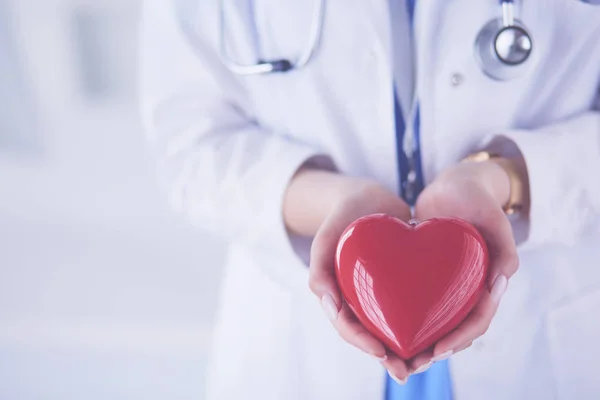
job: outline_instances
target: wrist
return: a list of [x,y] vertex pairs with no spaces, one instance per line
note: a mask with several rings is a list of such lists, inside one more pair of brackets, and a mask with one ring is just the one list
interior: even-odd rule
[[451,167],[442,172],[435,180],[435,182],[441,191],[452,191],[462,187],[474,185],[488,194],[499,207],[503,207],[508,201],[510,197],[510,184],[509,177],[501,166],[490,161],[469,162],[462,162]]
[[490,194],[503,209],[509,215],[522,212],[527,210],[529,205],[529,189],[528,180],[525,162],[522,157],[501,157],[487,151],[483,151],[472,154],[464,159],[462,164],[472,165],[479,169],[482,173],[481,183],[488,189]]
[[283,215],[286,226],[293,233],[305,236],[313,236],[317,231],[323,222],[338,205],[366,190],[375,190],[379,185],[372,181],[366,179],[346,176],[335,172],[317,169],[309,166],[301,168],[291,180],[286,191],[283,206]]
[[511,185],[510,178],[506,170],[503,166],[501,160],[495,159],[482,162],[477,165],[479,172],[479,179],[481,183],[487,190],[499,207],[503,208],[510,202],[511,192]]

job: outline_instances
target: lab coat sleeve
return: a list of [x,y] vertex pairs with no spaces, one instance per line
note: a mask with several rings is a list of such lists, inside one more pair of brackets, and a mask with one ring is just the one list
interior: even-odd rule
[[515,221],[517,241],[522,241],[523,247],[528,248],[546,244],[573,244],[581,234],[592,231],[600,232],[600,112],[590,111],[576,117],[534,130],[516,130],[507,132],[493,138],[486,147],[498,153],[511,156],[519,151],[525,159],[529,177],[531,204],[528,220]]
[[182,27],[170,0],[149,0],[145,2],[141,32],[141,67],[142,115],[147,133],[159,159],[159,174],[168,191],[172,205],[199,226],[230,241],[242,241],[270,259],[265,262],[260,262],[270,276],[285,285],[306,287],[307,275],[305,265],[296,254],[292,241],[301,239],[288,235],[282,215],[282,204],[287,185],[300,166],[309,161],[330,169],[330,160],[317,149],[283,134],[263,128],[252,117],[249,101],[240,83],[223,65],[214,47],[216,31],[212,17],[201,19],[206,35],[201,34],[193,40]]

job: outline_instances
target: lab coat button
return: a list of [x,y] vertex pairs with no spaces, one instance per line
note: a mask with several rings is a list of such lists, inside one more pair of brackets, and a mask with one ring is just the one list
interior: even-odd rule
[[457,87],[461,85],[464,81],[464,77],[462,74],[458,73],[454,73],[451,77],[451,83],[453,87]]

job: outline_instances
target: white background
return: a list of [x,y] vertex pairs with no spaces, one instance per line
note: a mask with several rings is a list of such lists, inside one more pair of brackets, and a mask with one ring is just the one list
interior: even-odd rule
[[136,39],[139,11],[138,0],[0,0],[0,36],[0,55],[0,75],[11,79],[0,79],[0,108],[12,107],[9,117],[0,113],[0,195],[0,400],[43,399],[201,399],[206,358],[217,295],[223,245],[171,214],[156,183],[153,162],[139,125],[136,96]]

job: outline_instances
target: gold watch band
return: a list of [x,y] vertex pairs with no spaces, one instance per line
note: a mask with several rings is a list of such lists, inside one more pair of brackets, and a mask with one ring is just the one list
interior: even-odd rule
[[462,161],[467,162],[484,162],[488,161],[493,162],[501,167],[507,175],[509,179],[510,189],[509,200],[503,207],[504,212],[508,215],[512,215],[520,213],[523,209],[524,189],[525,191],[524,184],[520,178],[518,172],[509,160],[498,155],[487,151],[479,151],[468,156]]

